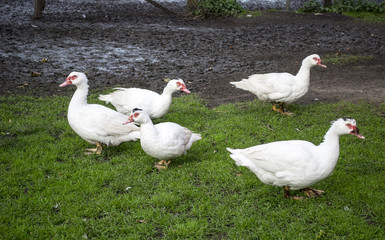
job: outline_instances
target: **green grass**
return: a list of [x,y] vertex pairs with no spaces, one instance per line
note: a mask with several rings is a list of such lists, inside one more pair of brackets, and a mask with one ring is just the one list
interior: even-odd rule
[[381,2],[362,0],[357,1],[353,0],[341,0],[333,1],[332,6],[326,7],[323,6],[320,1],[313,0],[309,0],[304,3],[302,8],[297,10],[297,12],[304,13],[322,13],[327,12],[338,13],[368,22],[376,22],[385,23],[385,3]]
[[252,11],[244,9],[241,13],[237,15],[237,16],[241,18],[248,17],[255,17],[262,16],[263,14],[263,12],[261,11]]
[[340,65],[350,64],[354,63],[363,62],[369,61],[374,59],[374,56],[370,55],[371,56],[354,55],[346,54],[337,54],[339,55],[333,54],[335,55],[327,55],[323,57],[323,63],[327,64]]
[[366,22],[376,22],[385,23],[385,14],[383,13],[362,12],[361,12],[344,12],[343,14],[347,16],[348,16],[360,19]]
[[[385,174],[385,154],[383,140],[385,136],[385,104],[375,105],[365,102],[354,104],[342,102],[334,104],[290,105],[289,109],[297,114],[293,117],[285,117],[271,111],[270,105],[255,101],[238,104],[223,105],[214,109],[208,109],[200,99],[193,95],[175,98],[169,114],[156,122],[169,121],[178,123],[202,134],[203,139],[195,143],[187,154],[172,162],[166,171],[158,171],[152,167],[155,160],[142,151],[139,142],[124,143],[116,147],[105,148],[100,156],[84,155],[84,149],[91,146],[75,134],[66,121],[66,110],[71,97],[58,97],[40,98],[28,96],[0,96],[0,234],[2,239],[150,239],[154,238],[175,239],[332,239],[381,239],[385,234],[385,206],[384,202]],[[278,140],[299,139],[320,143],[332,120],[348,116],[355,118],[366,141],[350,136],[342,136],[340,157],[334,173],[328,178],[313,186],[326,192],[321,198],[298,201],[284,199],[282,189],[262,184],[247,168],[235,166],[225,147],[242,148]],[[94,92],[90,98],[90,102],[99,103]]]

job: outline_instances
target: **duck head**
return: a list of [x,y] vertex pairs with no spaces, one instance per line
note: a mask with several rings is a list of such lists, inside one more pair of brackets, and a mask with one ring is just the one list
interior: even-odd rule
[[87,78],[85,74],[80,72],[71,72],[64,82],[60,85],[60,87],[64,87],[65,86],[75,84],[73,85],[78,85],[82,82],[87,82]]
[[328,66],[321,64],[322,61],[319,55],[315,54],[313,54],[309,56],[304,59],[304,61],[309,61],[312,66],[314,66],[318,65],[318,66],[326,68]]
[[187,93],[191,93],[187,88],[183,80],[179,78],[178,79],[168,80],[168,84],[167,84],[166,88],[170,89],[172,93],[173,92],[182,91]]
[[343,134],[350,134],[355,136],[361,139],[365,139],[365,137],[359,133],[359,129],[356,125],[356,120],[354,119],[346,118],[342,119],[342,118],[334,122],[333,125],[336,125],[337,129],[337,132],[342,135]]
[[150,118],[147,113],[143,111],[144,110],[138,108],[134,108],[129,116],[128,120],[124,123],[122,124],[127,124],[133,122],[135,122],[141,124],[148,121]]

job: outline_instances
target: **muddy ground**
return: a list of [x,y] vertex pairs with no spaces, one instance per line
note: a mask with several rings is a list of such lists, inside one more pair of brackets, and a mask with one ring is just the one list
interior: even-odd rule
[[371,57],[367,59],[341,65],[328,64],[327,68],[313,68],[311,72],[311,85],[308,93],[297,103],[306,104],[316,102],[334,102],[342,100],[354,102],[363,99],[378,102],[385,102],[385,24],[375,23],[367,23],[337,14],[325,14],[321,15],[288,13],[280,11],[266,12],[260,17],[207,19],[195,19],[186,15],[184,7],[176,4],[165,4],[179,15],[169,15],[143,2],[118,0],[112,1],[47,1],[43,19],[33,21],[33,1],[11,0],[3,0],[0,6],[0,27],[1,31],[0,56],[0,94],[33,94],[37,96],[72,95],[74,88],[58,88],[71,71],[83,71],[87,73],[91,90],[104,91],[116,86],[149,88],[160,93],[165,85],[164,78],[183,78],[191,92],[195,92],[205,100],[208,106],[213,107],[223,103],[252,100],[254,96],[247,92],[233,88],[229,81],[237,81],[256,73],[279,72],[289,72],[295,74],[299,69],[302,59],[311,54],[316,53],[322,57],[339,53]]

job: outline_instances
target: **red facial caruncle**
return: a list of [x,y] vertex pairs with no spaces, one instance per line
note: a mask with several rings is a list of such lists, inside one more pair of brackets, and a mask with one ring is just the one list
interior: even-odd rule
[[318,62],[316,64],[322,67],[326,68],[328,66],[321,64],[322,60],[316,57],[315,57],[312,59]]
[[359,129],[353,124],[349,123],[346,123],[346,126],[353,131],[350,132],[350,134],[362,139],[364,139],[366,138],[359,133]]
[[134,118],[136,118],[141,114],[137,113],[132,113],[129,117],[126,123],[125,124],[132,122],[134,122]]
[[122,124],[125,125],[129,123],[134,122],[134,117],[138,117],[139,115],[139,113],[132,113],[129,117],[127,121]]
[[180,82],[178,82],[176,83],[178,88],[182,91],[187,92],[185,93],[189,93],[191,92],[187,89],[186,85]]
[[79,76],[75,75],[74,75],[67,77],[65,81],[66,82],[64,82],[59,86],[61,87],[68,86],[66,85],[71,85],[73,80],[74,80]]
[[72,84],[72,81],[76,79],[77,77],[77,75],[73,75],[68,77],[67,76],[66,81],[70,84]]
[[134,113],[130,115],[130,120],[133,121],[134,121],[134,118],[136,118],[141,114],[137,113]]

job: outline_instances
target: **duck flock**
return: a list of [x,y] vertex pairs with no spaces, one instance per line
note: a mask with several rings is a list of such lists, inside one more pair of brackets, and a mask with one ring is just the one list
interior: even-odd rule
[[[102,144],[109,146],[117,146],[123,142],[140,140],[141,147],[147,154],[159,160],[158,165],[166,167],[172,160],[186,153],[191,147],[193,143],[201,139],[201,135],[193,132],[177,123],[167,122],[153,124],[152,119],[160,118],[166,114],[172,102],[172,94],[178,91],[190,93],[182,79],[169,80],[161,95],[150,90],[135,88],[116,88],[114,92],[106,95],[100,95],[99,99],[114,106],[116,111],[103,105],[87,103],[88,87],[88,80],[85,74],[80,72],[72,72],[60,86],[75,85],[77,88],[69,104],[67,117],[70,126],[79,136],[88,142],[97,146],[92,149],[87,149],[87,154],[102,154]],[[284,198],[303,199],[298,197],[291,197],[289,190],[303,190],[308,197],[319,197],[324,191],[310,188],[312,185],[329,176],[334,169],[339,157],[339,135],[350,134],[365,140],[365,138],[360,134],[355,119],[340,118],[333,122],[324,137],[324,141],[317,146],[310,142],[300,140],[280,141],[254,146],[244,149],[235,149],[227,148],[236,165],[248,167],[263,183],[284,188]],[[305,58],[297,74],[278,73],[255,74],[238,82],[230,82],[236,87],[250,92],[256,95],[259,100],[272,103],[272,109],[280,114],[289,115],[295,115],[284,109],[284,103],[289,104],[297,100],[307,93],[309,87],[310,69],[314,66],[326,67],[316,53]]]

